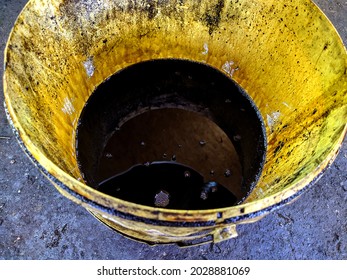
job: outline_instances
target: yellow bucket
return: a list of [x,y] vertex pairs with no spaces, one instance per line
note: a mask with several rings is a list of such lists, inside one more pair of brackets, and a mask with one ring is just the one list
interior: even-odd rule
[[[270,212],[294,200],[316,181],[335,158],[346,132],[347,106],[347,53],[340,38],[329,21],[313,2],[306,0],[278,1],[260,0],[183,0],[99,0],[30,0],[19,16],[10,35],[5,52],[4,89],[8,117],[16,132],[24,150],[41,171],[63,195],[84,207],[104,223],[127,236],[150,243],[175,243],[189,245],[212,241],[217,242],[236,236],[236,224],[254,222]],[[184,59],[206,64],[224,72],[245,89],[253,100],[265,121],[267,142],[266,162],[259,180],[252,192],[242,204],[225,208],[202,210],[179,210],[150,207],[124,201],[97,191],[83,182],[77,163],[75,147],[75,133],[80,113],[93,90],[112,74],[138,62],[166,58]]]

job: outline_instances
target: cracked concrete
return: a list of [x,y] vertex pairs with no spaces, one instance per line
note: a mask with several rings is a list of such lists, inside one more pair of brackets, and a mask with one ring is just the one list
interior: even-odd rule
[[[296,201],[270,214],[260,221],[252,224],[238,226],[239,237],[219,244],[209,244],[191,248],[181,249],[173,244],[153,247],[130,240],[114,232],[97,221],[87,211],[60,195],[32,164],[19,147],[6,120],[3,108],[0,108],[0,259],[343,259],[347,260],[347,143],[346,139],[336,160],[319,181]],[[0,0],[0,55],[2,59],[5,45],[11,28],[18,14],[26,2],[25,0]],[[347,1],[333,0],[329,1],[315,0],[337,28],[345,44],[347,43]],[[3,103],[2,84],[0,90],[0,103]],[[0,76],[4,67],[0,67]]]

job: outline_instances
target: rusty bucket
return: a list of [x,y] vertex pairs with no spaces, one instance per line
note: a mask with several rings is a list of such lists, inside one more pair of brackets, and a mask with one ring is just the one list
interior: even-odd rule
[[[5,105],[10,123],[14,128],[22,147],[39,169],[63,195],[87,209],[105,224],[129,237],[150,243],[175,243],[186,245],[220,241],[237,236],[236,225],[253,222],[274,210],[294,200],[316,181],[335,158],[346,132],[347,106],[347,54],[342,42],[332,25],[318,7],[309,0],[277,1],[257,0],[190,0],[140,1],[122,0],[30,0],[19,16],[10,35],[5,52],[4,73]],[[265,123],[267,145],[266,160],[260,177],[247,199],[240,204],[223,208],[199,210],[180,210],[151,207],[119,199],[100,192],[84,183],[77,164],[75,136],[79,117],[88,99],[96,87],[113,74],[135,63],[158,59],[179,59],[199,62],[220,70],[244,89],[256,105]]]

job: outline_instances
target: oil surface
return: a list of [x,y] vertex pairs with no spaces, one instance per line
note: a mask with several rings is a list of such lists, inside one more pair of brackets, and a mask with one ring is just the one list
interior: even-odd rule
[[218,71],[205,65],[182,60],[159,60],[140,63],[129,67],[114,75],[101,84],[90,97],[81,115],[77,131],[77,157],[80,169],[86,183],[103,192],[124,200],[144,205],[174,209],[208,209],[232,206],[242,201],[247,195],[259,176],[265,155],[265,142],[264,127],[259,113],[249,97],[230,79]]
[[203,176],[190,167],[173,162],[162,162],[155,162],[142,165],[137,165],[122,173],[108,179],[100,183],[99,190],[108,194],[124,200],[135,202],[139,204],[160,207],[175,209],[188,209],[192,210],[217,208],[230,206],[238,200],[231,192],[221,185],[214,181],[205,182]]
[[[171,161],[192,167],[203,176],[205,181],[216,181],[241,198],[242,194],[240,190],[242,181],[241,166],[238,155],[232,143],[226,134],[213,122],[200,114],[182,109],[168,108],[150,110],[136,116],[124,123],[109,139],[102,154],[97,173],[99,181],[103,181],[110,177],[123,172],[133,166],[140,164],[149,164],[157,161],[156,168],[160,161]],[[170,169],[181,168],[176,165],[170,165]],[[182,184],[178,179],[176,185]],[[156,181],[155,175],[151,181]],[[149,180],[147,185],[152,185]]]

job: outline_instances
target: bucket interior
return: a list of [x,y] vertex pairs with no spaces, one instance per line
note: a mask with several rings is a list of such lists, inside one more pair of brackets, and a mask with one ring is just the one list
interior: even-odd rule
[[[266,160],[261,173],[254,169],[249,176],[247,195],[242,213],[259,210],[291,196],[317,177],[334,157],[345,134],[347,113],[347,64],[346,51],[331,24],[311,1],[297,0],[287,2],[231,0],[196,1],[190,0],[178,1],[60,1],[56,0],[46,1],[33,0],[28,2],[15,24],[6,48],[4,81],[6,105],[10,117],[26,148],[40,165],[59,181],[75,192],[91,200],[97,200],[99,204],[111,205],[117,201],[105,196],[95,197],[94,189],[84,184],[76,156],[76,133],[79,119],[87,101],[96,88],[115,73],[142,62],[173,59],[206,65],[223,73],[234,81],[236,85],[245,90],[258,109],[265,124],[266,140]],[[260,131],[253,130],[256,140],[242,149],[248,156],[244,157],[243,170],[252,170],[252,163],[259,167],[265,153],[257,153],[258,143],[264,143],[264,138],[256,138]],[[135,104],[133,94],[128,100],[126,95],[119,97],[118,109],[125,104]],[[216,106],[214,114],[222,113],[224,123],[228,123],[227,110]],[[225,102],[232,93],[227,91],[220,104],[229,105]],[[154,78],[161,73],[152,68],[154,75],[145,76]],[[196,108],[196,102],[188,102],[188,106]],[[116,113],[129,114],[117,109]]]
[[[84,180],[88,185],[114,196],[137,203],[155,207],[155,196],[161,192],[168,193],[176,203],[168,203],[170,208],[199,209],[199,196],[205,209],[226,207],[242,202],[254,187],[260,175],[265,158],[266,146],[265,126],[261,116],[248,94],[237,85],[225,74],[204,64],[184,60],[162,59],[138,63],[124,69],[104,81],[89,98],[81,114],[77,128],[76,143],[77,160]],[[197,205],[189,207],[187,197],[196,197],[190,203]],[[213,196],[216,203],[207,203]],[[185,201],[184,206],[177,203],[181,199]],[[229,198],[224,189],[232,193]],[[132,175],[126,174],[128,170]],[[110,179],[120,174],[117,178]]]

